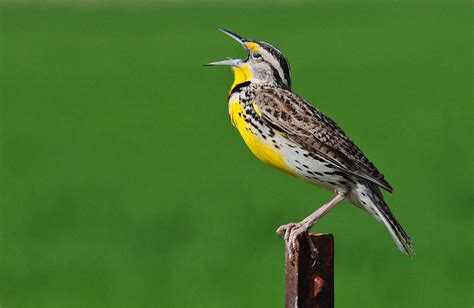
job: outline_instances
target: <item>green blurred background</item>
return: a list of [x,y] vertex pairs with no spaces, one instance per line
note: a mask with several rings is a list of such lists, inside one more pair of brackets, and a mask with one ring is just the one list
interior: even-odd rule
[[230,57],[246,57],[240,45],[215,30],[222,26],[248,37],[273,43],[287,55],[292,66],[295,90],[337,121],[386,175],[397,191],[386,199],[416,244],[416,256],[411,260],[400,253],[384,227],[358,209],[347,204],[338,207],[317,225],[316,231],[334,233],[336,241],[335,303],[341,307],[473,307],[473,184],[472,2],[376,1],[264,2],[145,2],[133,3],[56,1],[45,3],[3,1],[0,5],[0,306],[5,307],[40,306],[94,307],[115,306],[272,307],[283,306],[284,278],[284,243],[273,233],[279,224],[301,219],[331,197],[329,193],[275,171],[254,159],[227,118],[227,93],[233,78],[229,69],[205,68],[201,64]]

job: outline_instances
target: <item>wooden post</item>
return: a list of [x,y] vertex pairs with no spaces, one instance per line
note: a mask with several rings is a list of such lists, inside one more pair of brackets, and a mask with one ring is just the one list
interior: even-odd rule
[[299,240],[298,244],[299,248],[295,255],[294,263],[290,261],[287,252],[285,252],[286,258],[286,279],[285,302],[285,307],[290,308],[298,307],[302,308],[311,307],[334,307],[334,243],[332,234],[310,234],[310,237],[318,251],[316,260],[311,259],[311,252],[307,238],[303,236]]

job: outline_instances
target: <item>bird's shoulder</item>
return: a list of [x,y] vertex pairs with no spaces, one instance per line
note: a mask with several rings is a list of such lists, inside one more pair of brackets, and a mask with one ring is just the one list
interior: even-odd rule
[[324,157],[345,171],[367,179],[392,192],[393,190],[392,186],[385,180],[383,175],[356,145],[334,121],[305,100],[291,91],[280,88],[270,87],[263,86],[256,91],[253,100],[259,109],[258,111],[265,122],[271,127],[284,133],[291,139],[299,144],[304,148],[309,151]]

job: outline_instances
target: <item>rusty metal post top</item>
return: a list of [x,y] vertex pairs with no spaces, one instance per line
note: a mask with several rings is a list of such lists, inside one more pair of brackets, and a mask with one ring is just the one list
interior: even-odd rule
[[[285,266],[286,274],[285,307],[334,307],[334,242],[332,234],[310,234],[309,238],[300,238],[297,244],[298,248],[293,263],[289,258],[285,248],[286,262]],[[309,240],[313,242],[313,247],[317,249],[316,260],[311,256],[312,250],[310,246]]]

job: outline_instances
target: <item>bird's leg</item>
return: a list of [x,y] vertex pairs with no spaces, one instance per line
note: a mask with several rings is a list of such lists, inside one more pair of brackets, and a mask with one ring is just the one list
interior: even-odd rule
[[[336,205],[340,202],[344,200],[345,197],[343,193],[338,192],[336,196],[330,201],[319,208],[314,212],[302,221],[297,223],[291,223],[283,225],[278,228],[276,232],[280,236],[284,234],[284,239],[286,243],[287,248],[290,259],[292,262],[294,259],[294,253],[298,250],[297,244],[297,240],[301,234],[306,233],[326,214]],[[315,256],[317,250],[311,242],[310,247],[312,250],[311,255]],[[308,236],[308,240],[311,241],[309,235]]]

